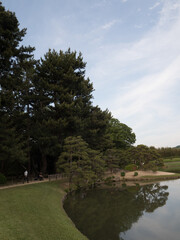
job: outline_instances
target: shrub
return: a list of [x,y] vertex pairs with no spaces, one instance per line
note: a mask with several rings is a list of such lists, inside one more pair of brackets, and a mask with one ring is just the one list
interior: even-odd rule
[[134,176],[138,176],[138,172],[134,172]]
[[121,176],[124,177],[125,176],[125,172],[121,172]]
[[5,176],[1,173],[0,174],[0,184],[5,184],[7,180]]
[[133,171],[137,170],[138,166],[137,168],[137,165],[133,164],[130,164],[126,166],[125,169],[125,170],[129,171]]
[[143,169],[146,170],[151,170],[155,172],[159,169],[157,168],[156,164],[152,161],[148,163],[143,166]]

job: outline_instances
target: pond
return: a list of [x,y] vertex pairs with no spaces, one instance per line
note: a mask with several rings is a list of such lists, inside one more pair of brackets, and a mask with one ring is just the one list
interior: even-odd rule
[[136,185],[129,187],[118,187],[98,189],[91,190],[87,192],[82,192],[72,196],[68,196],[64,203],[64,208],[67,213],[79,230],[91,240],[163,240],[168,239],[175,240],[179,240],[180,232],[180,180],[173,180],[164,182],[151,184],[142,186]]

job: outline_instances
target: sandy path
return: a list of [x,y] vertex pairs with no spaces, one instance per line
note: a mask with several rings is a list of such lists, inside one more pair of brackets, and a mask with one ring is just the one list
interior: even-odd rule
[[[171,175],[175,175],[175,173],[168,172],[156,171],[157,172],[149,171],[138,171],[126,172],[125,177],[123,177],[125,178],[121,177],[121,171],[118,172],[113,174],[109,173],[108,172],[107,176],[112,176],[112,175],[114,176],[116,181],[124,179],[133,179],[135,180],[136,179],[138,180],[139,178],[147,176],[153,176],[157,177],[155,176]],[[138,176],[135,177],[134,174],[134,172],[138,172]],[[152,177],[151,178],[152,180]]]
[[[147,176],[158,176],[169,175],[173,175],[176,173],[167,172],[157,171],[155,172],[151,171],[135,171],[138,172],[138,177]],[[134,172],[127,172],[126,174],[126,178],[130,178],[134,177]]]
[[[153,176],[174,175],[175,173],[168,172],[156,171],[157,172],[149,171],[135,171],[138,172],[138,176],[134,177],[134,171],[130,172],[126,172],[125,179],[137,179],[137,181],[140,177],[145,176]],[[31,181],[28,183],[24,183],[24,184],[22,183],[10,185],[4,186],[0,186],[0,189],[5,189],[10,188],[23,186],[28,185],[39,183],[45,182],[49,181],[49,179],[45,179],[42,181]],[[113,174],[115,176],[115,180],[117,181],[123,179],[123,177],[121,177],[120,171],[118,172]],[[107,173],[106,176],[111,176],[113,175],[111,173]],[[55,180],[50,180],[53,181]],[[151,179],[152,181],[152,178]]]
[[39,181],[35,180],[37,181],[31,181],[28,183],[23,183],[25,184],[21,183],[10,185],[0,186],[0,189],[5,189],[10,188],[23,186],[28,185],[39,183],[46,182],[50,181],[47,179],[43,179],[45,180]]

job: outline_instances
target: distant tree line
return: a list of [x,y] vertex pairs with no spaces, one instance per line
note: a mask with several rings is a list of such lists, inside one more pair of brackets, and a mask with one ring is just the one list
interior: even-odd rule
[[159,148],[157,150],[158,152],[162,158],[169,158],[180,157],[180,147],[178,146],[173,148],[167,147],[163,148],[165,147]]
[[158,166],[160,157],[155,148],[149,148],[143,145],[133,147],[136,137],[131,128],[112,117],[112,114],[107,110],[103,111],[97,106],[93,106],[92,102],[94,89],[90,79],[85,77],[85,70],[86,64],[83,60],[82,54],[69,49],[65,52],[61,51],[49,50],[40,60],[35,60],[33,53],[35,49],[30,46],[27,47],[20,45],[26,33],[26,29],[19,30],[19,23],[14,13],[5,10],[0,1],[0,172],[6,175],[17,175],[22,174],[24,168],[28,169],[30,174],[36,174],[41,171],[44,174],[62,172],[67,174],[71,184],[72,180],[77,186],[87,185],[92,185],[101,179],[105,170],[114,171],[125,166],[130,163],[137,164],[140,168],[150,162]]

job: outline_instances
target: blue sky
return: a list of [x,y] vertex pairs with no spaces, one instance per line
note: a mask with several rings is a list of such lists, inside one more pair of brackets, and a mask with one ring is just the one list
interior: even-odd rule
[[24,45],[30,45],[36,47],[35,58],[40,58],[47,52],[49,48],[58,50],[66,50],[70,47],[72,50],[81,51],[85,62],[87,61],[86,76],[89,77],[94,86],[94,105],[98,105],[104,110],[107,108],[111,111],[114,117],[131,127],[136,134],[137,140],[136,144],[145,144],[149,146],[164,147],[172,147],[180,144],[180,46],[180,0],[63,0],[1,0],[4,6],[11,11],[15,12],[20,24],[20,28],[27,27],[27,33],[23,42]]

